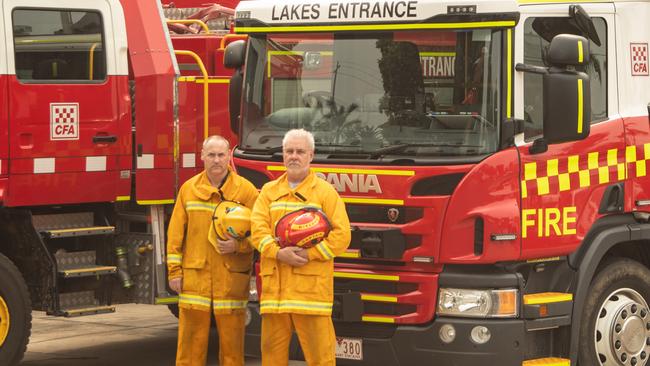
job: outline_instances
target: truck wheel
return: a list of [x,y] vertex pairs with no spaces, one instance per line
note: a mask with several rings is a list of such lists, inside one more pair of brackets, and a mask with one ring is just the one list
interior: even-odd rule
[[580,325],[579,364],[584,366],[591,365],[611,366],[616,365],[646,365],[650,356],[650,276],[650,271],[638,262],[628,259],[616,259],[605,265],[592,281],[586,300]]
[[16,365],[22,359],[26,349],[31,330],[31,307],[29,294],[23,278],[21,274],[11,261],[5,256],[0,253],[0,365]]

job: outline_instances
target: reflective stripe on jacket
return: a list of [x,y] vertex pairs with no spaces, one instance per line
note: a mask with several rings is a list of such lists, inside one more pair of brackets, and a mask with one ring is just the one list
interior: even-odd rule
[[[333,299],[333,258],[346,250],[350,242],[350,226],[344,203],[332,186],[311,172],[294,190],[289,187],[286,174],[264,185],[252,212],[252,234],[251,243],[261,253],[260,273],[262,284],[260,304],[262,313],[292,313],[326,315],[331,315]],[[321,208],[331,222],[332,229],[326,239],[314,247],[308,249],[309,261],[305,266],[295,267],[276,261],[276,256],[280,248],[274,237],[274,230],[278,220],[287,213],[305,207]]]

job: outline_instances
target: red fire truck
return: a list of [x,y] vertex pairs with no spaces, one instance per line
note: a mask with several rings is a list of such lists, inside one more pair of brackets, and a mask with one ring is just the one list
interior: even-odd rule
[[[168,292],[164,260],[164,221],[180,184],[203,168],[198,154],[205,135],[217,133],[235,141],[228,122],[227,94],[231,72],[223,68],[223,50],[227,43],[242,37],[229,35],[233,10],[213,5],[209,9],[164,7],[156,0],[128,1],[106,0],[73,1],[5,0],[1,4],[3,19],[0,36],[6,49],[0,56],[0,88],[5,112],[0,119],[0,365],[14,365],[22,358],[30,333],[32,308],[59,316],[76,316],[115,311],[114,304],[126,302],[172,304],[176,301]],[[176,6],[194,7],[198,4],[175,1]],[[167,26],[176,31],[171,37]]]
[[[317,146],[312,168],[342,194],[353,228],[351,248],[335,261],[333,314],[338,341],[337,354],[340,364],[395,365],[646,365],[650,354],[650,180],[647,176],[650,148],[648,46],[648,2],[579,2],[490,0],[449,2],[428,0],[294,1],[285,2],[243,1],[236,8],[235,33],[249,35],[247,44],[232,43],[226,62],[244,73],[242,84],[231,81],[233,89],[241,88],[242,99],[237,122],[239,143],[234,155],[238,172],[260,186],[283,173],[280,139],[289,128],[305,128],[313,132]],[[246,348],[248,354],[259,354],[259,307],[252,301]],[[291,343],[292,357],[302,357],[298,342]]]

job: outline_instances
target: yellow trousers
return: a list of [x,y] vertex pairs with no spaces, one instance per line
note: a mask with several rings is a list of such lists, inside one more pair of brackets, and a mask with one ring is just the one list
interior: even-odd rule
[[[204,366],[206,362],[210,325],[210,312],[180,308],[179,313],[179,325],[176,366]],[[234,310],[231,314],[215,314],[216,321],[219,338],[219,366],[244,366],[244,347],[245,311]]]
[[296,332],[308,366],[332,366],[336,365],[335,356],[335,334],[331,316],[326,316],[282,313],[278,314],[262,314],[261,346],[262,358],[262,366],[288,366],[288,358],[289,346],[293,330]]

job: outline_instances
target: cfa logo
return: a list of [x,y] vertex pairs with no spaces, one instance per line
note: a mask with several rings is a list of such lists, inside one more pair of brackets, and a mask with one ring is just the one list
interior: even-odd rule
[[333,173],[325,173],[317,172],[316,175],[322,179],[333,185],[335,189],[339,192],[362,193],[374,192],[377,193],[382,193],[380,184],[376,175]]

